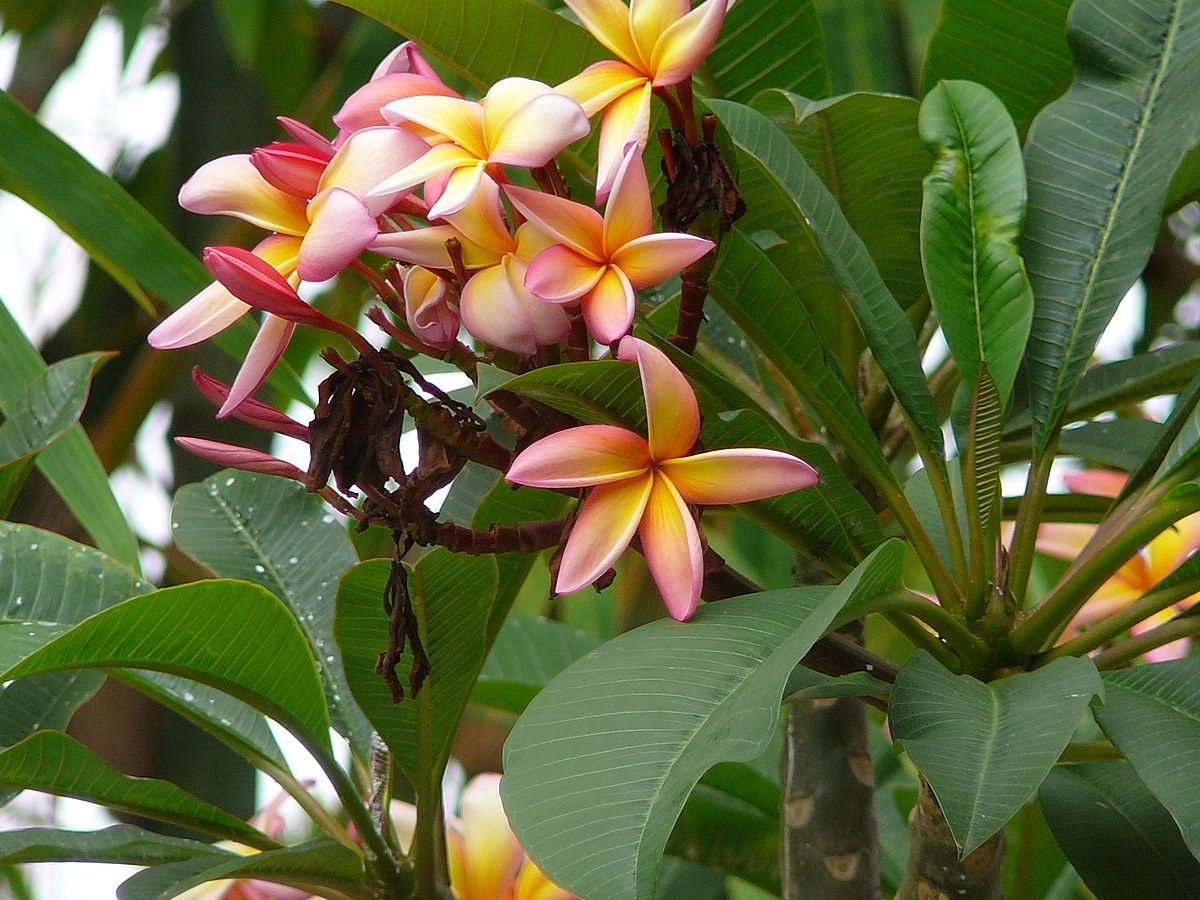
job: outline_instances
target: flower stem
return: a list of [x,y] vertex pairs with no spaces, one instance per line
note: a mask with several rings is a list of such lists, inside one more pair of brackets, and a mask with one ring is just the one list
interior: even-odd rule
[[1119,668],[1148,652],[1171,642],[1200,633],[1200,616],[1192,615],[1182,615],[1164,624],[1132,637],[1093,657],[1093,661],[1100,670]]

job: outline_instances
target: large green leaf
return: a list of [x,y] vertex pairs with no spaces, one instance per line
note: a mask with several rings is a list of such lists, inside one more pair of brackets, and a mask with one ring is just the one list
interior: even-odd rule
[[829,93],[829,82],[818,18],[813,0],[742,0],[729,10],[717,42],[705,61],[705,71],[722,97],[746,103],[758,92],[767,88],[781,88],[809,97],[823,97]]
[[333,636],[333,611],[337,582],[358,560],[345,528],[317,497],[305,492],[302,486],[288,479],[227,469],[177,491],[172,514],[174,539],[180,548],[221,577],[256,582],[274,593],[291,609],[317,658],[334,727],[351,741],[357,753],[365,760],[369,751],[370,725],[353,703],[346,684],[339,651]]
[[926,177],[921,227],[921,252],[928,289],[947,342],[966,384],[975,385],[985,364],[1004,403],[1008,399],[1024,349],[1032,316],[1033,296],[1017,247],[1025,210],[1025,179],[1017,133],[998,98],[985,88],[971,82],[951,81],[938,84],[921,104],[920,130],[935,157],[934,170]]
[[1200,109],[1193,100],[1200,85],[1200,6],[1186,0],[1077,0],[1067,23],[1076,59],[1075,79],[1067,93],[1040,112],[1031,129],[1024,154],[1029,186],[1029,207],[1022,250],[1036,299],[1028,352],[1028,369],[1035,443],[1039,452],[1055,434],[1074,387],[1117,305],[1142,269],[1152,249],[1172,172],[1195,136]]
[[0,467],[38,452],[60,437],[77,422],[86,402],[92,376],[96,370],[110,355],[101,353],[91,353],[65,359],[53,365],[32,380],[23,391],[3,404],[4,421],[0,428]]
[[211,845],[197,841],[157,834],[131,825],[117,825],[93,832],[84,832],[42,827],[0,831],[0,865],[36,862],[89,861],[123,863],[135,865],[154,865],[202,856],[219,859],[227,854]]
[[484,88],[507,76],[524,76],[555,84],[574,76],[587,65],[604,57],[607,53],[587,32],[571,21],[530,0],[440,0],[436,3],[398,3],[393,0],[338,0],[344,4],[382,22],[444,62],[477,87]]
[[[106,473],[82,427],[75,425],[37,457],[37,466],[99,547],[126,565],[140,569],[138,543],[109,487]],[[0,360],[0,413],[6,409],[9,398],[14,397],[46,370],[47,366],[0,299]]]
[[1001,828],[1030,798],[1067,745],[1084,710],[1094,695],[1103,693],[1102,683],[1090,659],[1060,658],[1044,668],[986,684],[968,676],[955,676],[922,650],[917,652],[899,674],[889,704],[889,720],[892,736],[902,742],[916,766],[930,783],[961,853],[965,857]]
[[192,679],[222,690],[276,719],[315,752],[329,754],[329,720],[314,659],[292,613],[273,595],[262,587],[243,582],[218,580],[198,582],[138,596],[96,614],[57,637],[2,673],[5,680],[39,673],[84,668],[117,669],[124,668],[147,669]]
[[0,753],[0,786],[30,789],[89,800],[116,810],[150,817],[262,848],[273,846],[273,842],[239,819],[165,781],[127,776],[115,770],[77,741],[58,731],[41,731]]
[[855,91],[879,91],[908,92],[909,88],[901,35],[895,16],[895,5],[880,3],[876,0],[817,0],[826,47],[832,94],[843,94]]
[[508,816],[528,853],[558,884],[590,900],[650,898],[669,832],[699,777],[717,762],[755,759],[766,747],[777,723],[779,698],[789,673],[855,592],[861,578],[873,579],[874,555],[840,586],[763,592],[703,606],[688,624],[661,619],[612,640],[565,670],[533,700],[505,744],[503,792]]
[[[473,682],[487,655],[486,630],[498,585],[497,565],[491,556],[470,556],[437,549],[421,558],[409,578],[409,588],[431,670],[416,700],[410,697],[395,705],[382,677],[374,671],[378,658],[388,647],[388,620],[381,604],[392,563],[386,560],[371,560],[354,567],[343,579],[338,592],[334,628],[343,656],[347,679],[357,702],[390,749],[398,766],[416,783],[420,783],[418,728],[429,728],[430,763],[445,760]],[[413,655],[406,649],[397,666],[397,675],[405,688]],[[422,721],[422,703],[428,706],[428,721]]]
[[972,0],[942,0],[938,22],[927,49],[922,77],[924,91],[930,91],[940,80],[967,79],[983,85],[1000,98],[1022,134],[1039,109],[1065,89],[1070,78],[1071,60],[1066,38],[1066,22],[1071,0],[993,0],[983,3]]
[[916,338],[904,313],[887,288],[861,239],[856,235],[829,190],[787,138],[761,113],[736,103],[715,100],[710,103],[739,150],[740,172],[754,171],[765,180],[765,191],[783,211],[774,230],[803,222],[830,278],[850,303],[875,358],[897,398],[931,448],[942,448],[942,435],[920,359]]
[[1195,789],[1195,768],[1193,762],[1200,750],[1200,659],[1192,658],[1130,668],[1104,674],[1105,704],[1096,710],[1096,716],[1106,734],[1132,764],[1139,776],[1173,817],[1193,855],[1200,858],[1200,796]]
[[[750,105],[770,118],[785,134],[833,194],[855,233],[863,240],[884,281],[900,304],[906,308],[925,292],[919,250],[919,228],[922,180],[929,170],[930,159],[917,128],[918,104],[912,98],[885,94],[857,93],[817,102],[774,89],[760,94]],[[783,271],[790,271],[778,258],[803,253],[802,246],[787,244],[768,248],[770,254]],[[763,218],[752,210],[742,228],[750,232]]]
[[1189,852],[1174,821],[1126,762],[1102,762],[1057,767],[1049,773],[1039,792],[1044,814],[1055,838],[1090,890],[1099,898],[1180,897],[1200,896],[1200,864]]
[[361,858],[347,847],[324,838],[303,844],[244,856],[204,857],[165,863],[139,873],[122,883],[118,890],[119,900],[172,900],[190,888],[210,880],[239,878],[256,879],[293,886],[309,891],[328,887],[356,898],[367,898],[374,895],[366,888]]

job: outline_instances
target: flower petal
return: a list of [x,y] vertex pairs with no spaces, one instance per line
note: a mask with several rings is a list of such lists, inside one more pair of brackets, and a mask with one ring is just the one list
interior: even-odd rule
[[639,339],[626,337],[618,348],[618,358],[637,361],[639,367],[646,404],[650,452],[653,459],[660,461],[685,456],[691,449],[699,434],[699,411],[695,396],[687,380],[662,351]]
[[319,282],[333,277],[350,265],[378,235],[378,223],[361,200],[351,192],[339,187],[330,187],[325,189],[310,202],[308,209],[311,225],[301,244],[297,271],[302,281]]
[[590,118],[623,95],[648,82],[646,76],[626,63],[614,60],[604,60],[591,65],[577,75],[555,87],[556,91],[569,97],[579,103]]
[[673,484],[687,503],[707,505],[742,503],[780,495],[816,485],[819,474],[807,463],[789,454],[776,450],[752,448],[737,448],[712,451],[660,462],[661,471]]
[[629,30],[641,58],[652,62],[655,45],[667,29],[690,12],[691,8],[689,0],[629,0]]
[[644,150],[648,138],[652,91],[651,83],[644,79],[641,84],[613,101],[604,112],[601,122],[598,149],[596,203],[606,202],[619,170],[624,149],[628,144],[633,143]]
[[539,82],[521,78],[507,78],[495,83],[484,100],[483,133],[489,161],[526,167],[543,166],[567,145],[587,135],[590,129],[586,114],[577,102]]
[[[497,257],[516,250],[516,242],[505,222],[499,187],[490,177],[482,179],[469,202],[457,212],[446,216],[446,220],[457,229],[468,242],[490,249]],[[425,193],[428,199],[429,193],[428,186]]]
[[646,235],[629,242],[615,251],[612,257],[613,264],[621,268],[635,289],[652,286],[677,273],[709,252],[715,245],[711,240],[693,235],[668,232]]
[[393,101],[384,106],[381,111],[384,118],[391,124],[395,125],[413,122],[454,142],[468,153],[480,159],[487,159],[487,148],[483,132],[483,108],[479,103],[454,97],[424,95],[408,97]]
[[574,301],[594,288],[605,272],[607,267],[590,259],[563,245],[555,245],[539,253],[529,265],[525,281],[526,287],[536,296],[550,302],[561,303]]
[[[310,436],[308,427],[298,422],[276,409],[252,398],[247,398],[230,412],[234,417],[260,428],[288,436],[307,443]],[[231,391],[230,387],[203,373],[199,366],[194,366],[192,372],[193,381],[203,396],[217,407],[223,406]]]
[[179,189],[179,204],[190,212],[208,215],[231,215],[270,231],[301,236],[308,228],[304,201],[281,191],[267,182],[251,162],[249,154],[220,157],[205,164]]
[[380,234],[366,249],[412,264],[433,268],[449,269],[452,265],[446,246],[446,241],[452,238],[459,241],[465,265],[469,269],[492,265],[498,261],[498,255],[468,240],[455,228],[449,224],[419,228],[413,230]]
[[526,188],[506,185],[505,192],[515,208],[541,231],[585,256],[600,261],[603,241],[603,219],[594,209],[579,203]]
[[1124,473],[1107,470],[1084,470],[1064,474],[1063,479],[1069,490],[1076,493],[1081,493],[1112,497],[1117,497],[1127,481],[1129,476]]
[[715,43],[725,18],[729,0],[707,0],[664,31],[655,44],[650,63],[654,86],[661,87],[676,84],[691,76],[711,50]]
[[604,255],[611,259],[614,253],[630,242],[649,234],[653,226],[650,192],[640,149],[635,142],[628,142],[623,149],[621,158],[607,203],[604,216]]
[[459,328],[459,315],[447,302],[447,286],[445,281],[427,269],[414,266],[404,270],[403,280],[406,320],[415,335],[426,344],[439,349],[448,349],[456,341]]
[[1151,540],[1146,549],[1149,567],[1149,576],[1152,582],[1156,583],[1167,576],[1186,559],[1200,548],[1200,513],[1196,513],[1182,519]]
[[[359,198],[364,198],[381,183],[418,160],[430,149],[426,142],[408,131],[389,126],[358,130],[342,145],[327,166],[320,180],[319,190],[334,186],[345,189]],[[393,192],[379,192],[372,194],[367,205],[371,216],[379,216],[390,208],[405,190],[401,189]]]
[[632,38],[629,27],[629,9],[619,0],[565,0],[566,4],[575,14],[586,29],[601,43],[616,55],[632,65],[640,65],[636,46]]
[[485,173],[485,162],[477,161],[472,164],[462,166],[451,171],[443,189],[435,202],[430,206],[428,214],[429,219],[438,219],[461,211],[471,200],[485,181],[492,181]]
[[384,180],[366,193],[365,199],[372,204],[379,197],[394,197],[421,184],[434,176],[466,166],[475,166],[480,162],[477,158],[452,142],[435,146],[414,162]]
[[497,265],[476,273],[462,290],[460,308],[464,323],[470,333],[484,342],[519,353],[532,354],[540,347],[558,343],[570,331],[570,321],[562,307],[543,301],[534,296],[524,284],[526,266],[509,254]]
[[220,282],[214,282],[205,288],[165,319],[148,334],[148,343],[157,350],[168,350],[189,346],[209,338],[223,330],[247,312],[252,307],[235,297]]
[[686,621],[696,610],[703,584],[703,549],[694,517],[668,478],[657,473],[639,528],[642,548],[653,579],[671,616],[680,621]]
[[526,859],[519,873],[513,888],[513,900],[577,900],[576,896],[555,884],[542,872],[532,860]]
[[255,150],[250,156],[251,162],[267,182],[283,192],[306,201],[318,192],[320,180],[331,158],[327,151],[303,144],[278,142]]
[[495,900],[507,896],[524,858],[524,853],[505,816],[500,795],[500,775],[490,774],[477,775],[467,786],[462,797],[461,822],[465,858],[452,877],[452,887],[457,897]]
[[335,124],[345,133],[351,133],[367,127],[388,125],[381,109],[387,104],[403,98],[432,95],[459,98],[458,94],[435,78],[430,78],[417,73],[393,73],[375,79],[354,91],[332,118]]
[[602,344],[611,344],[627,334],[631,326],[636,306],[636,296],[628,280],[618,267],[609,265],[592,289],[581,298],[583,317],[593,338]]
[[563,551],[554,591],[561,594],[570,593],[589,585],[611,567],[628,545],[639,525],[654,482],[653,475],[647,471],[644,475],[594,487],[583,503]]
[[229,394],[217,414],[217,419],[231,415],[238,406],[258,389],[284,352],[295,328],[295,324],[268,313],[264,318],[230,389]]
[[622,427],[601,424],[574,427],[552,434],[533,443],[517,456],[505,477],[510,482],[538,487],[558,489],[595,486],[637,477],[646,472],[650,464],[647,441],[639,435]]

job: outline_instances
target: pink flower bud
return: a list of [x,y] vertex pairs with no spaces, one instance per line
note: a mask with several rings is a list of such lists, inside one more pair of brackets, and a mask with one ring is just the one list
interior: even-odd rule
[[309,199],[318,192],[321,177],[332,155],[327,151],[302,144],[277,142],[255,150],[250,157],[250,161],[267,182],[281,191],[302,199]]
[[[309,434],[307,427],[270,406],[252,398],[247,398],[231,411],[232,416],[260,428],[308,442]],[[198,366],[192,369],[193,382],[208,401],[221,408],[227,400],[231,391],[230,387],[203,373]]]
[[294,323],[310,325],[329,330],[340,330],[336,322],[308,305],[282,275],[268,263],[249,251],[235,247],[209,247],[204,250],[203,260],[216,279],[236,297],[249,305]]
[[219,465],[256,473],[279,476],[305,483],[307,475],[292,464],[260,451],[196,437],[179,436],[174,439],[177,445],[197,456]]

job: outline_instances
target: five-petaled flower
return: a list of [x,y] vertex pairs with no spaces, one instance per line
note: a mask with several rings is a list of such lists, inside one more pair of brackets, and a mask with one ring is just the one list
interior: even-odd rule
[[621,427],[602,424],[584,425],[558,432],[533,443],[516,458],[505,478],[514,483],[554,489],[592,488],[581,507],[563,551],[555,591],[567,594],[587,586],[608,570],[637,533],[649,568],[670,614],[680,621],[690,618],[698,603],[704,574],[703,547],[692,505],[734,504],[767,498],[814,485],[819,478],[812,466],[784,452],[767,449],[720,449],[689,455],[700,433],[698,401],[684,376],[661,351],[640,339],[625,337],[619,347],[619,358],[638,362],[647,412],[648,438]]
[[[1200,513],[1195,513],[1181,520],[1153,539],[1100,586],[1070,623],[1068,637],[1109,616],[1153,589],[1192,554],[1200,549]],[[1040,526],[1036,542],[1037,549],[1049,555],[1069,560],[1076,558],[1095,532],[1096,526],[1076,523],[1048,523]],[[1088,470],[1065,475],[1067,486],[1075,492],[1117,497],[1128,477],[1115,471]],[[1164,623],[1199,600],[1199,593],[1177,602],[1167,609],[1152,615],[1131,628],[1131,633],[1137,634]],[[1144,655],[1151,662],[1182,657],[1188,652],[1189,640],[1181,639],[1154,649]]]

